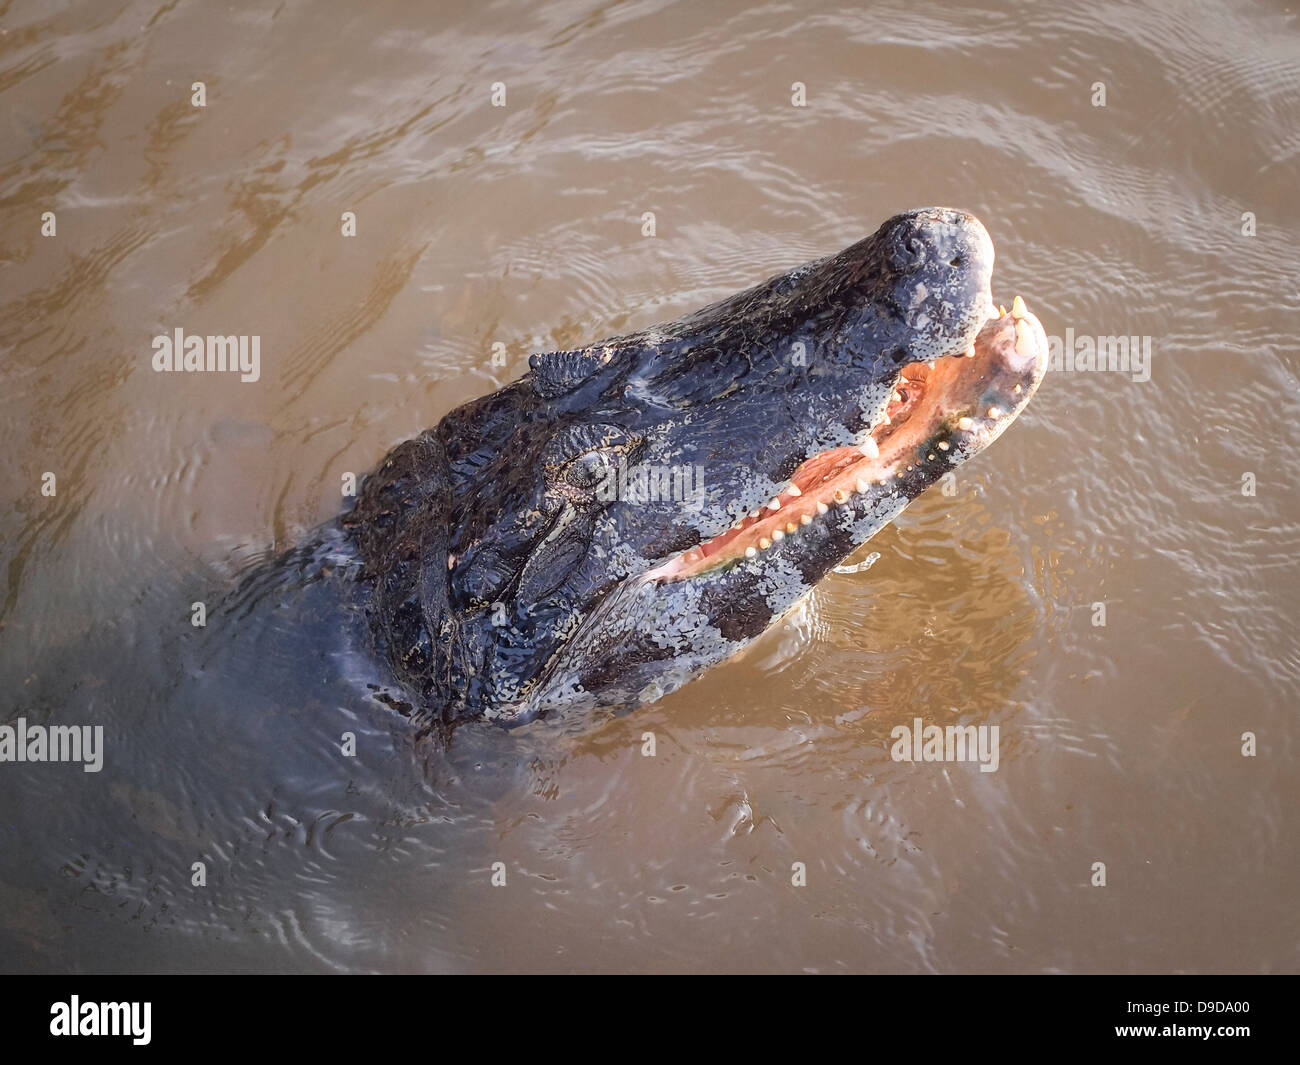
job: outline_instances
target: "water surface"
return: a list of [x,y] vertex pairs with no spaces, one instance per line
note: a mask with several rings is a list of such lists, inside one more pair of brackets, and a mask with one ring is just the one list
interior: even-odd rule
[[[1284,450],[1298,420],[1300,30],[1294,10],[1272,3],[740,5],[681,3],[120,3],[0,3],[0,683],[2,720],[103,725],[105,766],[0,765],[0,959],[11,970],[1268,972],[1300,969],[1297,831],[1297,475]],[[342,510],[341,484],[457,405],[523,373],[529,351],[571,347],[668,319],[859,239],[896,211],[937,202],[975,211],[996,241],[995,298],[1023,293],[1051,335],[1149,337],[1153,357],[1142,373],[1058,369],[1008,435],[873,540],[874,566],[834,577],[747,653],[652,707],[606,721],[463,728],[447,753],[415,748],[405,722],[376,702],[340,571],[316,581],[255,575]],[[153,373],[151,338],[175,329],[261,336],[260,381]],[[1000,768],[891,761],[890,730],[915,719],[999,726]],[[209,605],[207,628],[190,626],[193,602]]]

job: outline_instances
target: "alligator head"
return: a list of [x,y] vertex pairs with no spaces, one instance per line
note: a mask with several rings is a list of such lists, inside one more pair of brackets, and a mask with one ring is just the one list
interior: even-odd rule
[[1047,348],[1042,328],[1017,297],[1011,313],[997,311],[990,298],[993,245],[980,221],[961,211],[933,208],[898,214],[871,236],[834,256],[803,266],[670,324],[575,351],[534,356],[525,378],[449,414],[437,427],[398,447],[367,482],[346,524],[356,536],[374,592],[369,608],[375,638],[406,687],[444,725],[474,715],[517,724],[563,706],[635,706],[653,700],[737,651],[793,607],[816,583],[935,480],[988,445],[1024,407],[1046,370]]

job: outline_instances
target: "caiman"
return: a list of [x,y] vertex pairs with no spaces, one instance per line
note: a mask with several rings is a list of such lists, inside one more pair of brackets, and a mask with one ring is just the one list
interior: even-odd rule
[[365,482],[343,525],[360,555],[370,634],[422,716],[446,729],[473,717],[516,725],[555,711],[602,706],[629,708],[657,699],[738,651],[793,608],[816,584],[941,476],[989,446],[1023,410],[1047,368],[1047,344],[1042,327],[1017,295],[1009,313],[991,301],[992,241],[978,219],[957,209],[929,208],[898,214],[861,242],[669,323],[574,350],[534,355],[523,377],[446,415],[436,426],[395,448]]

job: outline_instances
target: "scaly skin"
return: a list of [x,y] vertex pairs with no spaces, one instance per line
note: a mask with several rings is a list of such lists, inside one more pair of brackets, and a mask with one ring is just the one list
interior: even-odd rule
[[[1023,408],[1044,374],[1047,350],[1041,327],[1018,298],[1011,314],[998,314],[990,299],[993,246],[979,220],[962,212],[932,207],[895,216],[864,241],[669,324],[574,351],[535,356],[524,378],[448,414],[438,426],[397,447],[367,481],[344,525],[355,539],[373,588],[369,610],[375,643],[424,712],[448,727],[471,716],[518,724],[562,707],[633,706],[656,699],[740,649],[798,602],[823,576],[892,519],[933,480],[986,447]],[[687,469],[702,475],[702,489],[688,500],[629,498],[609,489],[646,472]]]

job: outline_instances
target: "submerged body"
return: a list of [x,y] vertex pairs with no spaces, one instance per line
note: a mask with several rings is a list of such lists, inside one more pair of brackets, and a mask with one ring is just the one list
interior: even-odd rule
[[[654,700],[738,651],[797,603],[817,582],[940,476],[987,446],[1023,408],[1044,374],[1048,351],[1042,329],[1017,296],[1011,313],[997,311],[990,297],[993,245],[978,219],[957,210],[931,208],[895,216],[860,243],[666,325],[574,351],[535,356],[525,377],[446,416],[438,426],[396,448],[367,481],[344,525],[359,547],[362,580],[374,583],[367,610],[375,644],[424,713],[445,727],[474,716],[516,724],[564,707],[631,706]],[[689,486],[689,492],[629,492],[627,485]]]

